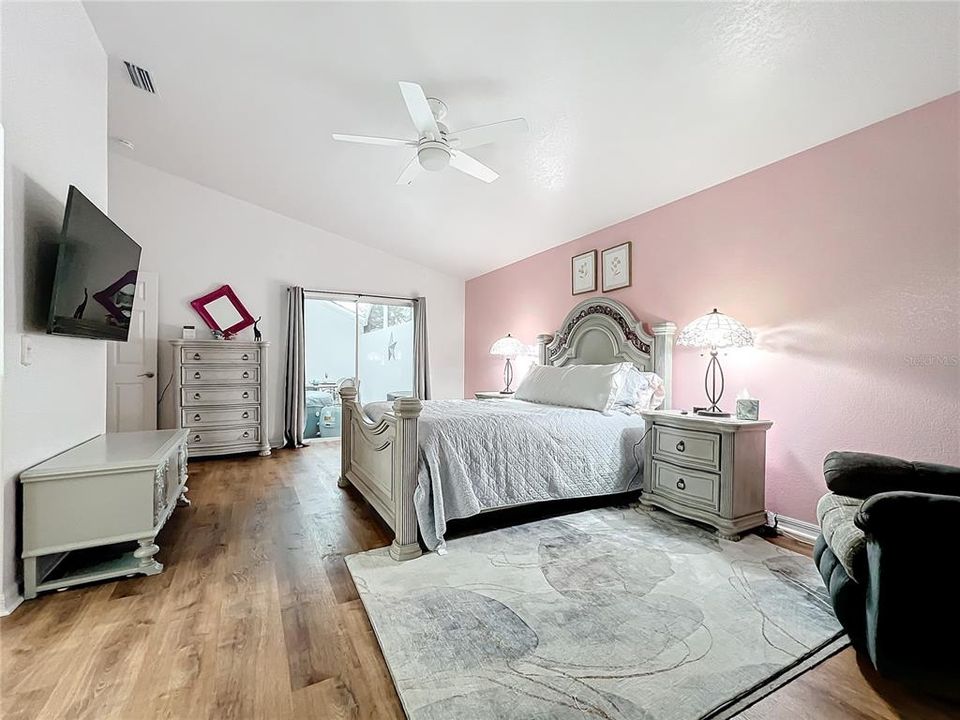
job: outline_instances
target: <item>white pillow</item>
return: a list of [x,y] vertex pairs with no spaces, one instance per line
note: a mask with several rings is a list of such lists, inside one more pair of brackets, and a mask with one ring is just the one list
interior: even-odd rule
[[518,387],[514,395],[516,399],[539,403],[596,410],[604,413],[609,411],[617,397],[625,374],[624,367],[628,362],[606,365],[569,365],[561,367],[537,365],[531,368]]
[[665,399],[664,380],[654,373],[641,371],[634,365],[625,362],[620,388],[613,405],[614,409],[626,409],[634,411],[656,409],[662,405]]

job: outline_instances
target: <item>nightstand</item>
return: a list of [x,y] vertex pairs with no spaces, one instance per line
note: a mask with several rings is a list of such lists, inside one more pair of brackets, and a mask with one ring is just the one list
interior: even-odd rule
[[475,394],[475,399],[480,400],[508,399],[513,397],[513,393],[505,394],[498,391],[477,391]]
[[642,505],[662,508],[680,516],[708,524],[716,528],[720,538],[738,541],[743,532],[765,524],[765,453],[766,431],[774,424],[769,421],[742,421],[731,418],[713,418],[671,411],[647,411],[641,413],[647,424],[649,432],[645,446],[644,477],[640,501]]

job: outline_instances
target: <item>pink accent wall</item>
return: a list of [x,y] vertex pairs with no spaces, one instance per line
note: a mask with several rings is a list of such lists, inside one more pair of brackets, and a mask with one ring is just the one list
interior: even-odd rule
[[[749,325],[757,334],[757,346],[721,358],[727,377],[726,410],[743,386],[761,400],[761,415],[775,422],[767,438],[767,508],[805,521],[814,521],[816,501],[825,489],[821,472],[823,456],[833,448],[866,451],[960,465],[960,92],[909,111],[709,189],[466,282],[465,392],[500,388],[502,364],[486,353],[492,341],[508,332],[531,344],[539,332],[553,332],[573,305],[587,296],[570,295],[571,255],[633,240],[633,286],[610,294],[647,322],[670,320],[682,326],[715,306]],[[675,349],[674,408],[702,404],[705,361],[696,350]]]

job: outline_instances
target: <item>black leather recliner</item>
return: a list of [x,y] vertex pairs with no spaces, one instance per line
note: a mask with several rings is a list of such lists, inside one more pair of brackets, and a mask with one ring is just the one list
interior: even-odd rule
[[960,468],[916,462],[865,453],[831,452],[824,461],[824,476],[830,492],[821,498],[817,510],[821,531],[813,555],[832,599],[836,615],[858,650],[867,654],[879,673],[944,696],[960,699]]

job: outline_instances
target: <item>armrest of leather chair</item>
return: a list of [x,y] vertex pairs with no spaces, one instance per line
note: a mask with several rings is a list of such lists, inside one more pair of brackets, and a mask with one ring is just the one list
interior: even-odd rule
[[960,468],[923,462],[910,462],[891,457],[866,453],[834,451],[828,454],[824,461],[824,478],[829,489],[837,494],[859,498],[868,498],[876,494],[897,491],[906,491],[956,496],[960,497]]
[[932,544],[935,538],[954,536],[960,524],[960,497],[956,496],[905,491],[879,493],[872,496],[863,503],[855,517],[854,523],[867,534],[868,538],[872,538],[882,543],[889,539],[907,545],[919,542]]

